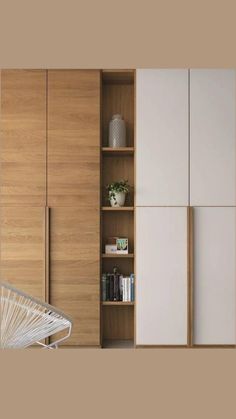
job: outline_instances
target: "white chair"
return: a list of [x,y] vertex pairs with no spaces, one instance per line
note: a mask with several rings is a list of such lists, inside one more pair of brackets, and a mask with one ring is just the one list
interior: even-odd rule
[[[0,290],[1,294],[0,305],[0,348],[4,349],[13,348],[25,348],[36,344],[40,345],[44,348],[54,349],[58,347],[58,344],[62,342],[70,336],[72,328],[72,323],[71,319],[51,305],[47,304],[36,299],[13,287],[7,283],[0,282]],[[56,340],[53,343],[46,345],[43,340],[59,332],[63,332],[61,337]]]

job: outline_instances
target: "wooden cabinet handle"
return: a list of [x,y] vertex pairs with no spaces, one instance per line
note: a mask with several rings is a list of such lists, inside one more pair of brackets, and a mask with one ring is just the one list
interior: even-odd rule
[[188,346],[191,347],[193,346],[193,235],[194,231],[193,226],[194,212],[193,207],[188,207],[187,212],[187,221],[188,229],[187,238],[188,244],[187,242],[188,256],[188,291],[187,296],[188,304],[188,317],[187,338]]
[[50,207],[46,207],[45,210],[45,292],[46,302],[50,304]]

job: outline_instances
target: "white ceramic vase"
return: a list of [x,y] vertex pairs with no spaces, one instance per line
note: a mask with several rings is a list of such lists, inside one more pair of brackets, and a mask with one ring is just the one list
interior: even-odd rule
[[110,199],[110,203],[112,207],[123,207],[125,203],[126,193],[124,192],[118,192],[116,193],[115,194],[115,200],[112,196]]
[[117,148],[122,147],[126,147],[126,127],[125,122],[120,114],[114,114],[109,124],[109,147]]

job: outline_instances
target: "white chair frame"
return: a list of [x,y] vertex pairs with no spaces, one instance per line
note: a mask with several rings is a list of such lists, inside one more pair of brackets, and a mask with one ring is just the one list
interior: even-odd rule
[[[58,345],[70,337],[72,329],[72,320],[62,312],[52,306],[33,297],[14,287],[8,283],[0,282],[0,349],[19,348],[25,348],[37,344],[43,348],[52,349],[58,348]],[[49,344],[44,343],[45,339],[59,333],[64,332],[63,335],[58,338],[53,342]]]

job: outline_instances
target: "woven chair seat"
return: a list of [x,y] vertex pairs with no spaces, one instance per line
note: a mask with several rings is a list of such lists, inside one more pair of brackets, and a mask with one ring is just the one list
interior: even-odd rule
[[[0,282],[0,348],[4,349],[15,348],[25,348],[37,344],[43,347],[52,349],[56,348],[59,344],[70,336],[72,327],[72,322],[70,318],[52,306],[34,298],[6,283]],[[61,337],[56,340],[52,343],[47,345],[44,342],[45,339],[59,332],[63,332]]]

